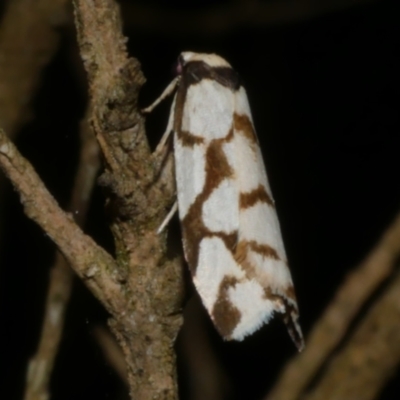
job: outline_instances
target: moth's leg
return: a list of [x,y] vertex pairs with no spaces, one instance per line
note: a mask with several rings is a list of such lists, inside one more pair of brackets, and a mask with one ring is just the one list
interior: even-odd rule
[[157,158],[159,157],[163,158],[164,155],[165,157],[166,149],[166,144],[170,136],[173,131],[174,120],[175,100],[175,98],[172,104],[171,109],[167,125],[167,127],[154,152],[153,153],[153,157]]
[[170,83],[159,97],[149,106],[141,110],[142,114],[147,114],[153,111],[154,108],[162,101],[167,97],[173,93],[179,82],[181,76],[177,76],[177,77],[173,79],[171,83]]
[[176,200],[175,202],[171,209],[157,230],[157,234],[159,234],[163,231],[170,221],[174,215],[177,211],[178,207],[178,203]]
[[[152,156],[157,159],[160,155],[162,159],[162,154],[166,143],[172,131],[174,117],[173,115],[173,111],[175,107],[175,100],[171,107],[171,111],[166,130],[163,135]],[[180,76],[177,76],[166,88],[160,96],[149,106],[141,110],[142,114],[147,114],[153,111],[156,106],[168,96],[172,94],[175,90],[180,80]]]
[[[152,154],[152,158],[154,162],[154,166],[157,172],[157,176],[160,177],[163,173],[163,171],[168,161],[169,148],[166,144],[171,135],[173,129],[174,121],[175,99],[174,97],[166,129],[163,135],[155,150]],[[180,75],[171,82],[163,92],[159,98],[148,107],[142,110],[142,113],[149,113],[163,100],[168,96],[172,94],[176,88],[180,79]]]

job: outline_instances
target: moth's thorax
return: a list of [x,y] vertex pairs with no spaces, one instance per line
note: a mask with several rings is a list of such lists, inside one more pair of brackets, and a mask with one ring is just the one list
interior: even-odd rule
[[240,79],[237,73],[225,59],[215,54],[208,54],[189,52],[182,52],[179,57],[176,68],[176,73],[181,76],[180,87],[185,91],[189,86],[197,84],[204,80],[213,81],[233,91],[237,91],[241,85]]
[[202,62],[212,68],[219,67],[225,67],[232,68],[230,64],[226,60],[219,56],[215,54],[198,53],[190,52],[182,52],[179,57],[179,59],[183,66],[184,66],[191,62]]

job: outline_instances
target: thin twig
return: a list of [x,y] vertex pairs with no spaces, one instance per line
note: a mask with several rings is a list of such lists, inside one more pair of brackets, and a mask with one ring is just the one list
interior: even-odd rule
[[[60,33],[59,26],[65,24],[68,19],[66,7],[68,0],[8,0],[0,25],[0,126],[6,131],[10,138],[15,138],[21,126],[32,118],[31,99],[34,95],[41,78],[43,69],[53,57],[58,47]],[[3,227],[2,218],[4,214],[3,194],[4,186],[3,176],[0,176],[0,243],[2,243]]]
[[272,391],[266,396],[266,400],[293,400],[299,398],[327,358],[343,338],[355,316],[368,298],[393,271],[395,262],[400,253],[400,213],[384,234],[379,242],[366,258],[362,264],[349,275],[344,283],[339,289],[331,303],[309,335],[305,351],[301,353],[288,363]]
[[[62,210],[48,191],[30,163],[21,155],[2,129],[0,129],[0,166],[11,181],[21,197],[21,201],[24,207],[26,215],[37,223],[57,245],[79,277],[83,279],[93,292],[110,311],[123,310],[125,305],[120,296],[121,288],[117,281],[118,273],[115,262],[111,256],[80,229],[70,215]],[[112,279],[108,271],[113,271],[116,278]]]
[[117,342],[110,332],[110,331],[103,327],[98,326],[92,331],[99,345],[103,352],[105,358],[108,362],[113,368],[118,375],[122,382],[128,385],[126,366],[123,353]]
[[[71,293],[74,273],[61,253],[57,252],[54,264],[51,269],[44,318],[42,326],[39,345],[35,355],[31,359],[28,366],[27,382],[25,389],[25,400],[42,400],[50,398],[49,384],[64,325],[65,313]],[[85,220],[93,186],[100,166],[98,146],[93,134],[90,129],[86,117],[81,124],[81,144],[80,159],[70,202],[70,208],[77,223],[82,226]]]
[[72,270],[63,256],[60,252],[56,252],[55,260],[50,272],[49,283],[43,320],[38,348],[33,357],[29,360],[26,378],[26,382],[24,400],[45,400],[50,399],[50,390],[49,385],[54,364],[63,330],[66,307],[69,301],[74,276]]
[[305,400],[370,400],[377,399],[379,393],[386,383],[393,375],[400,361],[400,275],[398,274],[387,289],[374,304],[368,313],[358,326],[354,334],[324,372],[323,376],[311,394],[304,397]]

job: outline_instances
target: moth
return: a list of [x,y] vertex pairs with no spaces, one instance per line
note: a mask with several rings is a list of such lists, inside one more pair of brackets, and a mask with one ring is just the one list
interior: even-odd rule
[[[167,139],[173,132],[177,201],[183,239],[184,255],[190,269],[194,284],[216,328],[224,339],[240,341],[257,330],[276,314],[282,315],[289,332],[299,351],[304,347],[302,332],[298,321],[299,313],[278,219],[259,144],[256,134],[246,92],[236,72],[227,61],[218,55],[184,52],[179,55],[177,66],[177,76],[154,103],[142,111],[149,113],[166,97],[175,92],[167,128],[159,146],[164,146]],[[159,230],[164,228],[176,210],[174,206]]]

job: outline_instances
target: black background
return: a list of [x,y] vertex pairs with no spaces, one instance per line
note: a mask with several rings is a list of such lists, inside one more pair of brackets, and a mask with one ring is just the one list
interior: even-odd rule
[[[187,50],[218,53],[227,59],[241,75],[246,87],[275,199],[298,297],[303,329],[307,334],[319,317],[348,272],[361,261],[393,219],[400,205],[399,164],[399,50],[400,46],[399,9],[397,2],[380,1],[289,24],[260,28],[238,28],[217,36],[152,34],[125,27],[130,54],[140,59],[147,82],[140,96],[143,107],[158,96],[172,78],[171,67],[180,51]],[[49,267],[52,263],[54,246],[46,235],[23,215],[18,196],[7,183],[5,212],[6,226],[2,244],[0,277],[1,375],[0,391],[10,399],[22,398],[27,360],[34,351],[38,340]],[[62,205],[67,204],[78,155],[78,123],[85,110],[85,88],[73,33],[66,27],[62,32],[62,43],[56,57],[44,71],[41,86],[33,101],[35,119],[24,127],[17,140],[18,149],[32,162],[51,191]],[[92,328],[106,319],[106,314],[80,282],[76,282],[74,293],[68,312],[64,336],[52,383],[53,399],[113,399],[123,388],[93,339]],[[213,345],[231,379],[236,399],[260,399],[272,385],[282,367],[296,351],[280,322],[265,327],[243,343],[223,343],[208,322]],[[86,231],[111,250],[112,240],[104,222],[101,190],[96,188]],[[166,124],[168,105],[163,105],[148,121],[149,138],[153,146],[161,135]],[[395,375],[379,398],[398,399],[400,392],[399,378]],[[154,2],[155,7],[160,4],[181,9],[201,9],[204,3]],[[184,362],[180,362],[180,376],[186,378]],[[185,398],[185,381],[181,397]]]

